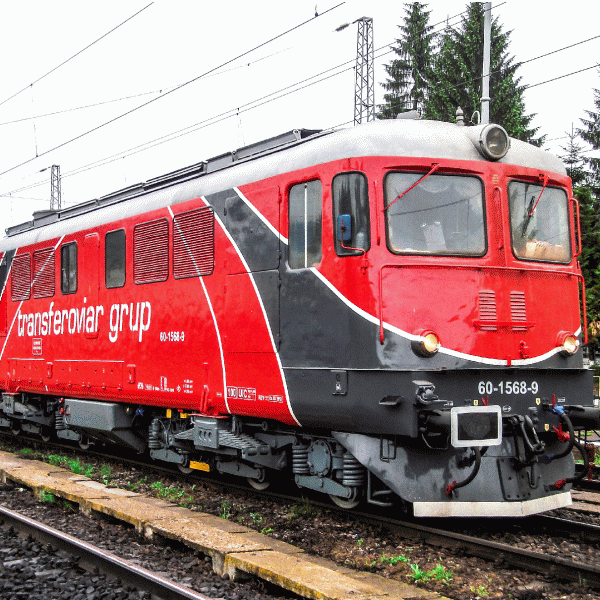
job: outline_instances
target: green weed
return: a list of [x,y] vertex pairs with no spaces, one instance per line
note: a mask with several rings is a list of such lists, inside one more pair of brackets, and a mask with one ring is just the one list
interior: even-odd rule
[[405,555],[393,556],[394,555],[388,556],[384,552],[380,558],[380,562],[392,566],[397,564],[400,562],[404,563],[408,563],[408,559]]
[[228,520],[230,518],[231,514],[231,505],[232,504],[227,501],[223,501],[220,509],[219,516],[220,518]]
[[294,505],[292,509],[292,514],[288,518],[292,520],[302,517],[309,518],[313,518],[319,516],[321,513],[320,509],[312,505],[309,500],[304,500],[302,504],[298,504]]
[[478,587],[472,586],[470,587],[470,591],[480,597],[487,596],[489,595],[489,591],[487,589],[484,585],[479,585]]
[[263,516],[259,513],[251,512],[250,515],[255,525],[259,525],[262,521],[263,520]]
[[45,489],[42,489],[39,494],[39,500],[40,502],[44,502],[53,503],[55,500],[55,496],[49,491]]

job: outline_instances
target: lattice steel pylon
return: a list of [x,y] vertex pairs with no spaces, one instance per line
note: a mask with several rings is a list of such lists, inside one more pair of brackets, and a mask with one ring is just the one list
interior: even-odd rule
[[50,210],[61,210],[61,189],[60,166],[58,165],[52,165],[51,170],[51,189]]
[[354,125],[375,120],[374,79],[374,54],[373,31],[373,19],[368,17],[363,17],[354,22],[358,23],[357,50],[355,74]]

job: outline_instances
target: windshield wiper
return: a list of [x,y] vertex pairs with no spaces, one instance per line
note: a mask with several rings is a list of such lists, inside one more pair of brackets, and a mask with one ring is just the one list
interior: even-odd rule
[[543,177],[543,185],[539,195],[537,199],[534,204],[534,197],[536,196],[532,196],[530,203],[527,209],[527,214],[524,221],[523,225],[523,229],[522,236],[525,237],[527,229],[536,208],[549,181],[549,177],[545,174]]
[[394,200],[384,207],[384,211],[386,210],[399,200],[411,190],[418,185],[436,171],[437,171],[440,166],[438,163],[434,163],[429,171],[415,183],[399,195]]

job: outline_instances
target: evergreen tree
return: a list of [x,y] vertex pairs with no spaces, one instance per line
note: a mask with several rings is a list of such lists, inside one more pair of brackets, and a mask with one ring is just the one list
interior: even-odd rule
[[411,110],[422,112],[431,74],[431,67],[433,60],[433,27],[429,25],[429,11],[425,11],[425,4],[419,2],[405,3],[405,11],[404,24],[399,26],[401,37],[396,40],[396,45],[393,49],[397,56],[390,64],[385,66],[388,79],[382,86],[388,93],[384,94],[385,103],[381,105],[378,118],[393,118],[399,113]]
[[567,134],[569,141],[566,147],[560,147],[568,154],[560,156],[566,166],[567,173],[572,181],[572,185],[574,189],[584,184],[588,176],[587,171],[585,167],[586,161],[583,155],[583,146],[576,141],[578,136],[573,131],[571,134]]
[[598,211],[599,203],[589,187],[582,186],[574,189],[574,195],[580,206],[580,217],[582,252],[579,259],[586,286],[586,304],[587,310],[589,342],[594,348],[596,352],[600,345],[600,219]]
[[[462,108],[468,121],[473,119],[474,112],[480,110],[482,90],[484,20],[484,3],[471,1],[457,31],[448,28],[442,35],[439,52],[434,65],[434,74],[429,88],[425,111],[426,118],[454,122],[457,106]],[[504,32],[497,16],[492,22],[490,82],[490,121],[502,125],[512,137],[540,145],[544,138],[535,138],[538,129],[530,127],[534,115],[525,115],[525,105],[523,96],[525,89],[516,73],[520,65],[508,53],[511,32]]]
[[[585,111],[590,119],[580,119],[585,126],[585,129],[579,129],[578,132],[583,139],[592,146],[593,150],[600,150],[600,90],[594,88],[594,102],[597,112],[591,111]],[[588,158],[586,161],[590,168],[590,178],[589,182],[598,200],[600,200],[600,158]]]
[[[590,340],[597,353],[600,343],[600,196],[600,158],[588,158],[584,160],[588,165],[590,170],[587,175],[587,181],[588,187],[581,187],[574,190],[574,194],[580,204],[580,214],[582,238],[582,254],[580,258],[581,267],[586,283],[586,295]],[[596,150],[600,150],[600,90],[594,88],[594,103],[597,111],[585,111],[589,118],[581,120],[586,128],[578,129],[579,135]]]

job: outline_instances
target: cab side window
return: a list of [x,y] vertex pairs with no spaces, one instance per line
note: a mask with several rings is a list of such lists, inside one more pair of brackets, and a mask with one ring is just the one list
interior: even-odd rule
[[121,229],[106,234],[105,241],[105,282],[106,288],[116,288],[123,287],[125,283],[125,250],[126,246],[125,235],[125,230]]
[[370,248],[369,202],[367,179],[363,173],[350,172],[336,175],[333,180],[332,188],[334,225],[335,231],[334,240],[336,255],[343,256],[361,255]]
[[318,180],[313,180],[292,186],[289,191],[289,266],[293,269],[308,268],[320,263],[322,255],[322,183]]
[[75,242],[66,244],[61,247],[61,290],[62,294],[71,294],[77,292],[77,245]]

